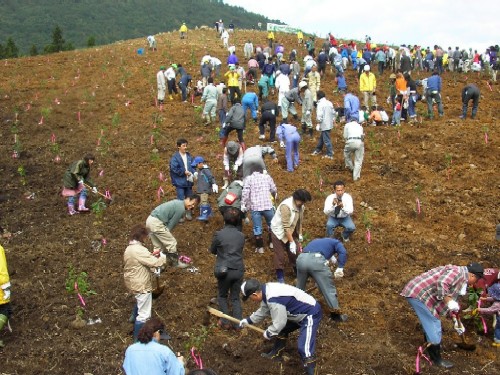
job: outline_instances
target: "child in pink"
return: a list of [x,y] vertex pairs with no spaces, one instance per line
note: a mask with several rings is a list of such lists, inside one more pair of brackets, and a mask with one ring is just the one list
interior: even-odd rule
[[491,306],[487,308],[479,308],[473,311],[473,316],[475,312],[476,313],[490,315],[494,314],[496,317],[496,322],[494,332],[494,341],[491,345],[495,347],[500,347],[500,283],[495,283],[488,288],[488,297],[481,297],[480,300],[487,302],[493,302]]

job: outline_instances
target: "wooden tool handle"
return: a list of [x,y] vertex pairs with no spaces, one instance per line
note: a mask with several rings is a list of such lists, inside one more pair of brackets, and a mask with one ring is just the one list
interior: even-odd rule
[[[211,307],[207,306],[207,309],[211,314],[221,318],[223,318],[235,323],[239,323],[240,321],[241,320],[237,319]],[[250,324],[245,326],[247,327],[258,332],[262,334],[264,333],[264,330],[253,325]]]

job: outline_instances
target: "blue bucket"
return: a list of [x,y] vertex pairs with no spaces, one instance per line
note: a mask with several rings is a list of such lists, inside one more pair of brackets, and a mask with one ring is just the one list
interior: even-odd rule
[[143,55],[144,53],[144,49],[143,48],[139,48],[137,51],[138,56],[139,55]]

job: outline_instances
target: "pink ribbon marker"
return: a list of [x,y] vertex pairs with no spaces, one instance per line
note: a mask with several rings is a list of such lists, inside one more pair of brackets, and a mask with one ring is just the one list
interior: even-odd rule
[[486,131],[484,134],[485,143],[488,144],[488,134]]
[[199,369],[203,369],[203,365],[201,357],[199,354],[200,353],[196,354],[196,349],[197,348],[193,347],[191,349],[191,355],[196,365]]
[[83,307],[84,306],[85,308],[86,304],[85,301],[81,294],[79,293],[78,286],[77,282],[75,280],[74,287],[75,291],[77,291],[77,294],[80,301]]
[[52,133],[51,138],[51,143],[56,143],[56,137],[54,133]]
[[106,189],[105,192],[105,198],[111,200],[112,198],[110,193],[109,190]]
[[416,360],[416,367],[415,372],[416,374],[420,374],[420,359],[421,357],[428,361],[428,362],[432,367],[432,363],[428,357],[423,353],[423,349],[422,346],[420,346],[417,351]]
[[101,170],[98,175],[99,175],[99,177],[105,176],[104,175],[104,170]]
[[107,240],[104,238],[103,237],[101,241],[102,245],[102,246],[106,246],[107,244]]
[[161,200],[161,196],[164,195],[164,191],[162,187],[160,186],[158,190],[157,191],[157,196],[159,202]]
[[81,122],[81,115],[79,110],[77,113],[77,116],[78,122]]
[[[480,316],[480,318],[482,322],[483,326],[484,334],[487,334],[488,330],[487,331],[487,326],[485,320],[483,316]],[[481,306],[481,301],[482,300],[478,299],[477,304],[478,308],[482,307]]]
[[366,234],[366,239],[369,245],[371,242],[371,233],[370,229],[367,229]]
[[417,196],[416,201],[417,209],[417,213],[420,214],[421,212],[421,207],[419,198]]
[[44,117],[42,116],[38,124],[41,125],[43,125],[44,121]]
[[163,182],[165,180],[164,176],[162,172],[159,172],[159,177],[158,177],[161,182]]
[[154,135],[151,135],[150,138],[150,144],[153,145],[154,143]]

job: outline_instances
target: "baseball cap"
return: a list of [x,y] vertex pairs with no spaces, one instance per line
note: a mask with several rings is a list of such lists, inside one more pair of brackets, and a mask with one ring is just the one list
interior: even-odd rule
[[261,285],[259,281],[255,279],[250,279],[246,281],[241,285],[241,292],[243,295],[242,299],[245,301],[249,298],[249,296],[256,292],[261,290]]
[[159,330],[160,336],[160,340],[170,340],[171,338],[171,336],[164,330],[166,329],[161,329]]
[[203,157],[201,156],[196,156],[193,160],[191,164],[192,167],[194,167],[198,165],[200,163],[204,163],[205,161]]
[[467,268],[468,272],[474,274],[475,276],[479,278],[483,278],[484,274],[484,270],[483,266],[478,263],[474,262],[467,265]]

